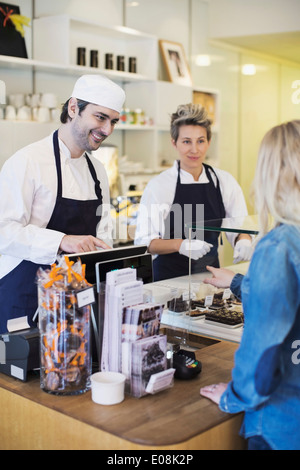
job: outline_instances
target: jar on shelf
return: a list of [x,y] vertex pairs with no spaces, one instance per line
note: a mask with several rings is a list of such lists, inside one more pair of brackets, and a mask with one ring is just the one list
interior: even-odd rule
[[77,50],[77,65],[84,66],[86,65],[86,48],[82,47],[78,47]]
[[109,70],[112,70],[114,68],[113,65],[113,54],[111,53],[106,53],[105,56],[105,68]]
[[125,108],[126,118],[126,124],[127,124],[131,125],[135,123],[135,115],[134,111],[129,109],[130,108]]
[[145,123],[145,115],[143,110],[138,108],[138,109],[135,110],[135,124],[140,125],[144,125]]
[[137,61],[136,57],[129,57],[129,72],[132,73],[136,73],[137,71]]
[[120,71],[125,71],[125,57],[123,56],[117,56],[117,70]]
[[121,111],[119,120],[121,124],[126,124],[127,117],[126,112],[125,108],[124,110],[123,108]]
[[98,68],[98,50],[91,50],[90,53],[90,67]]

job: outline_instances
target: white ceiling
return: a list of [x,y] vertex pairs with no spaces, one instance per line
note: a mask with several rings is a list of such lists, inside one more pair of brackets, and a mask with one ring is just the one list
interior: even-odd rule
[[232,45],[248,49],[262,53],[274,56],[298,63],[300,63],[300,31],[294,31],[296,32],[291,32],[271,34],[255,35],[250,36],[234,37],[218,38],[222,41]]

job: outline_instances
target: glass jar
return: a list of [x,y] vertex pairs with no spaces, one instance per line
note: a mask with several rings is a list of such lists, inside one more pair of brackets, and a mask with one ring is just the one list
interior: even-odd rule
[[78,304],[77,295],[80,291],[68,290],[61,288],[45,288],[39,284],[38,290],[39,296],[39,318],[40,340],[40,386],[46,392],[57,395],[76,395],[86,392],[90,387],[91,364],[90,343],[90,322],[91,304],[80,308]]

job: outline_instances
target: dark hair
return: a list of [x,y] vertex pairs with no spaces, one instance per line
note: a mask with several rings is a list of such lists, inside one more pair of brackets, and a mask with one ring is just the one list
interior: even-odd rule
[[172,138],[176,143],[179,135],[179,128],[184,125],[197,125],[205,128],[207,132],[207,140],[210,141],[211,137],[211,127],[212,121],[208,118],[208,114],[204,107],[198,104],[187,104],[178,106],[177,111],[171,115],[171,130],[170,128]]
[[[68,107],[70,99],[65,102],[65,103],[62,107],[62,111],[60,117],[60,122],[64,124],[71,120],[71,119],[68,112]],[[77,99],[77,103],[79,110],[79,115],[81,114],[89,103],[85,101]]]

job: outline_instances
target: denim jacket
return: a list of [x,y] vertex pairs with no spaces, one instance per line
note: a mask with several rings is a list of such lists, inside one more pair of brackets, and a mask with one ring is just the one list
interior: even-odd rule
[[259,434],[268,442],[272,449],[289,450],[300,449],[300,227],[282,224],[267,234],[257,245],[246,276],[235,276],[231,288],[237,296],[240,284],[245,318],[244,330],[239,348],[235,356],[235,365],[232,372],[232,380],[221,397],[220,410],[230,413],[245,412],[241,433],[246,438]]

